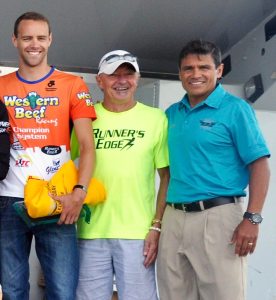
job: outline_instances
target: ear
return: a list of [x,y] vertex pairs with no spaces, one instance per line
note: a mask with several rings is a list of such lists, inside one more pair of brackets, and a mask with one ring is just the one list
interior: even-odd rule
[[15,48],[16,47],[17,49],[17,39],[13,33],[12,38],[12,42]]
[[182,81],[181,71],[179,70],[178,76],[180,81]]
[[96,75],[96,81],[98,85],[98,86],[102,91],[103,85],[102,84],[102,80],[100,75]]
[[217,78],[220,79],[222,78],[223,71],[224,67],[224,64],[220,64],[217,68]]
[[140,73],[137,73],[136,71],[136,86],[137,88],[140,80]]
[[49,47],[51,45],[53,38],[52,33],[50,33],[49,38]]

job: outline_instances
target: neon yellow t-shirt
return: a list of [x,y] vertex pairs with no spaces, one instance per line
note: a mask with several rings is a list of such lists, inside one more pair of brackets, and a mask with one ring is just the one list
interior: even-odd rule
[[[83,239],[104,238],[144,239],[148,231],[150,224],[155,212],[155,176],[156,168],[162,168],[168,166],[167,136],[167,120],[165,114],[159,109],[150,107],[138,102],[133,108],[125,112],[117,113],[108,111],[99,103],[95,105],[97,120],[93,122],[93,126],[96,150],[96,164],[95,171],[93,176],[101,181],[105,186],[107,193],[107,198],[105,202],[92,208],[92,216],[90,224],[85,223],[82,219],[78,222],[78,237]],[[76,139],[73,134],[72,139],[71,151],[73,160],[78,152],[78,147]]]

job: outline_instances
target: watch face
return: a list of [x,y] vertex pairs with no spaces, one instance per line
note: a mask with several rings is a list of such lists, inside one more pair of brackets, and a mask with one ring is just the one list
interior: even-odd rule
[[252,217],[251,216],[253,222],[256,223],[261,223],[263,218],[262,217],[260,214],[253,214]]
[[251,213],[246,211],[244,214],[244,218],[248,219],[251,223],[256,224],[260,224],[262,222],[263,218],[259,213]]

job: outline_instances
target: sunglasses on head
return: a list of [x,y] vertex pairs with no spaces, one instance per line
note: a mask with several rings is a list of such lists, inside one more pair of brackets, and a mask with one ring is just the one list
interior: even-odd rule
[[137,60],[137,58],[131,54],[117,55],[119,54],[115,54],[111,55],[106,58],[105,58],[103,62],[106,62],[108,64],[121,60],[124,60],[130,62],[136,62]]

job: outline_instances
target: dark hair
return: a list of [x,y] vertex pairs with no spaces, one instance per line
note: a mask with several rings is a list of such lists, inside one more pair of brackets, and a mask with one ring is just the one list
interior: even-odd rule
[[18,37],[18,28],[21,21],[26,20],[43,21],[47,23],[49,30],[49,34],[51,33],[51,29],[49,21],[46,17],[39,13],[35,12],[27,12],[18,17],[14,24],[14,36],[17,37]]
[[206,55],[211,54],[212,57],[214,61],[216,68],[221,64],[221,52],[219,48],[214,43],[207,41],[205,41],[200,39],[198,40],[193,40],[187,43],[181,51],[179,55],[178,66],[181,67],[181,63],[183,58],[184,58],[190,54],[202,55]]

